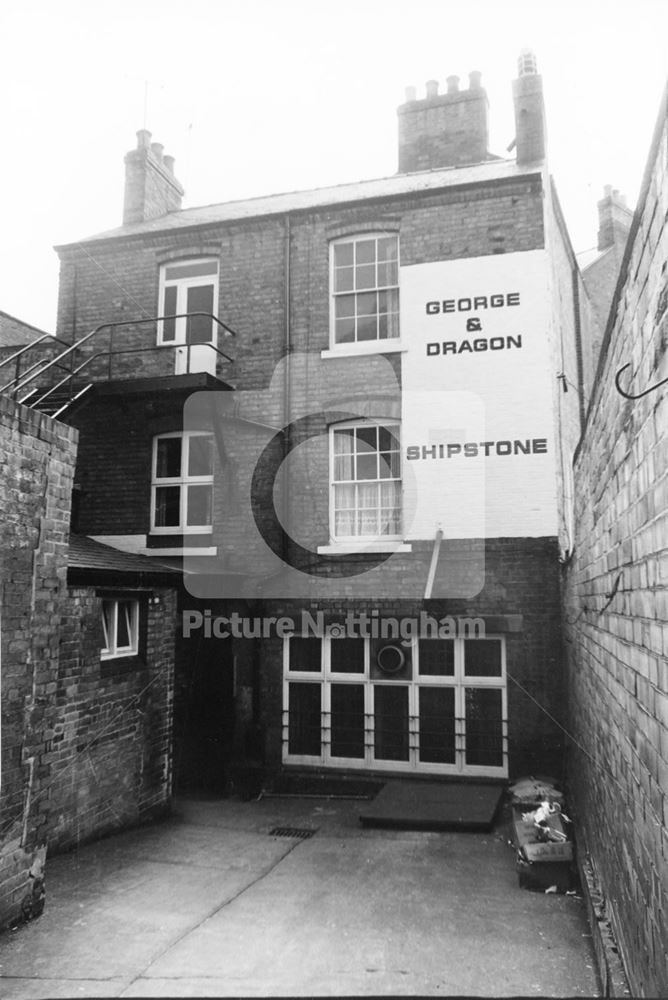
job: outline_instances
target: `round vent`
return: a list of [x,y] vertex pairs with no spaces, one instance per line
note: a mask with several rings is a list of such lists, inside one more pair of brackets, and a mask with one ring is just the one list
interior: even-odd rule
[[377,665],[382,672],[390,675],[395,674],[402,670],[406,662],[404,651],[397,645],[388,644],[380,648],[376,655],[376,661]]

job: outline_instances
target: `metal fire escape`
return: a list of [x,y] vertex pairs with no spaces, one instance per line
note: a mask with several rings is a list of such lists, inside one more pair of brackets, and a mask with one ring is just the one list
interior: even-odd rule
[[[0,361],[0,379],[12,374],[0,387],[0,394],[7,394],[19,402],[56,418],[61,418],[88,395],[95,383],[114,380],[118,375],[117,358],[136,355],[138,361],[155,352],[178,351],[185,352],[184,374],[192,373],[192,348],[207,348],[227,362],[235,360],[213,343],[189,342],[147,347],[117,347],[114,342],[115,331],[120,328],[156,324],[164,320],[199,317],[208,318],[228,335],[236,336],[235,332],[215,315],[203,311],[162,317],[154,317],[101,324],[71,344],[58,337],[44,334]],[[141,370],[133,376],[141,377]],[[33,353],[40,355],[34,360]],[[81,351],[88,344],[88,350]]]

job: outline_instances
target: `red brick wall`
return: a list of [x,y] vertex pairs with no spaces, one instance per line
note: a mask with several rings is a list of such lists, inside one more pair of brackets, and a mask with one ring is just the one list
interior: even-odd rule
[[574,555],[565,580],[565,615],[570,691],[570,722],[573,732],[571,772],[582,854],[590,856],[624,960],[634,996],[660,996],[668,991],[666,924],[668,910],[668,550],[668,396],[665,386],[639,400],[627,401],[614,390],[615,372],[630,363],[621,382],[636,393],[665,377],[668,336],[668,225],[668,177],[666,169],[666,107],[665,94],[623,276],[623,286],[608,330],[588,421],[575,466],[577,532]]
[[124,591],[122,595],[140,599],[140,655],[100,661],[100,652],[103,642],[101,620],[101,594],[112,596],[119,591],[82,586],[69,588],[60,628],[60,665],[53,697],[56,720],[45,758],[51,766],[48,837],[50,848],[62,849],[152,817],[167,807],[171,791],[171,734],[173,689],[175,601],[174,590],[162,588],[136,592]]
[[0,790],[0,926],[33,914],[40,907],[41,876],[48,834],[50,771],[48,744],[58,714],[52,695],[56,688],[58,667],[58,628],[64,604],[71,493],[77,437],[77,432],[0,396],[0,452],[3,470],[0,480],[0,507],[4,513],[0,525],[0,581],[2,684],[0,691],[2,718],[2,749]]

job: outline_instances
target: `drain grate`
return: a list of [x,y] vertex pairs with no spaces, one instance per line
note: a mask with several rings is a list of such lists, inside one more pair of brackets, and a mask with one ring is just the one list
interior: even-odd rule
[[270,836],[291,838],[298,839],[307,839],[313,836],[317,831],[314,829],[286,827],[275,827],[268,832]]

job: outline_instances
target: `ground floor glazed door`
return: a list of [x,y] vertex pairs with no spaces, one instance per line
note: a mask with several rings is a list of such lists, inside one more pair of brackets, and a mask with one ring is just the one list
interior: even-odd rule
[[284,659],[283,754],[284,762],[347,768],[463,775],[507,776],[507,708],[504,639],[497,637],[470,639],[421,639],[408,645],[355,638],[293,638],[286,640]]

